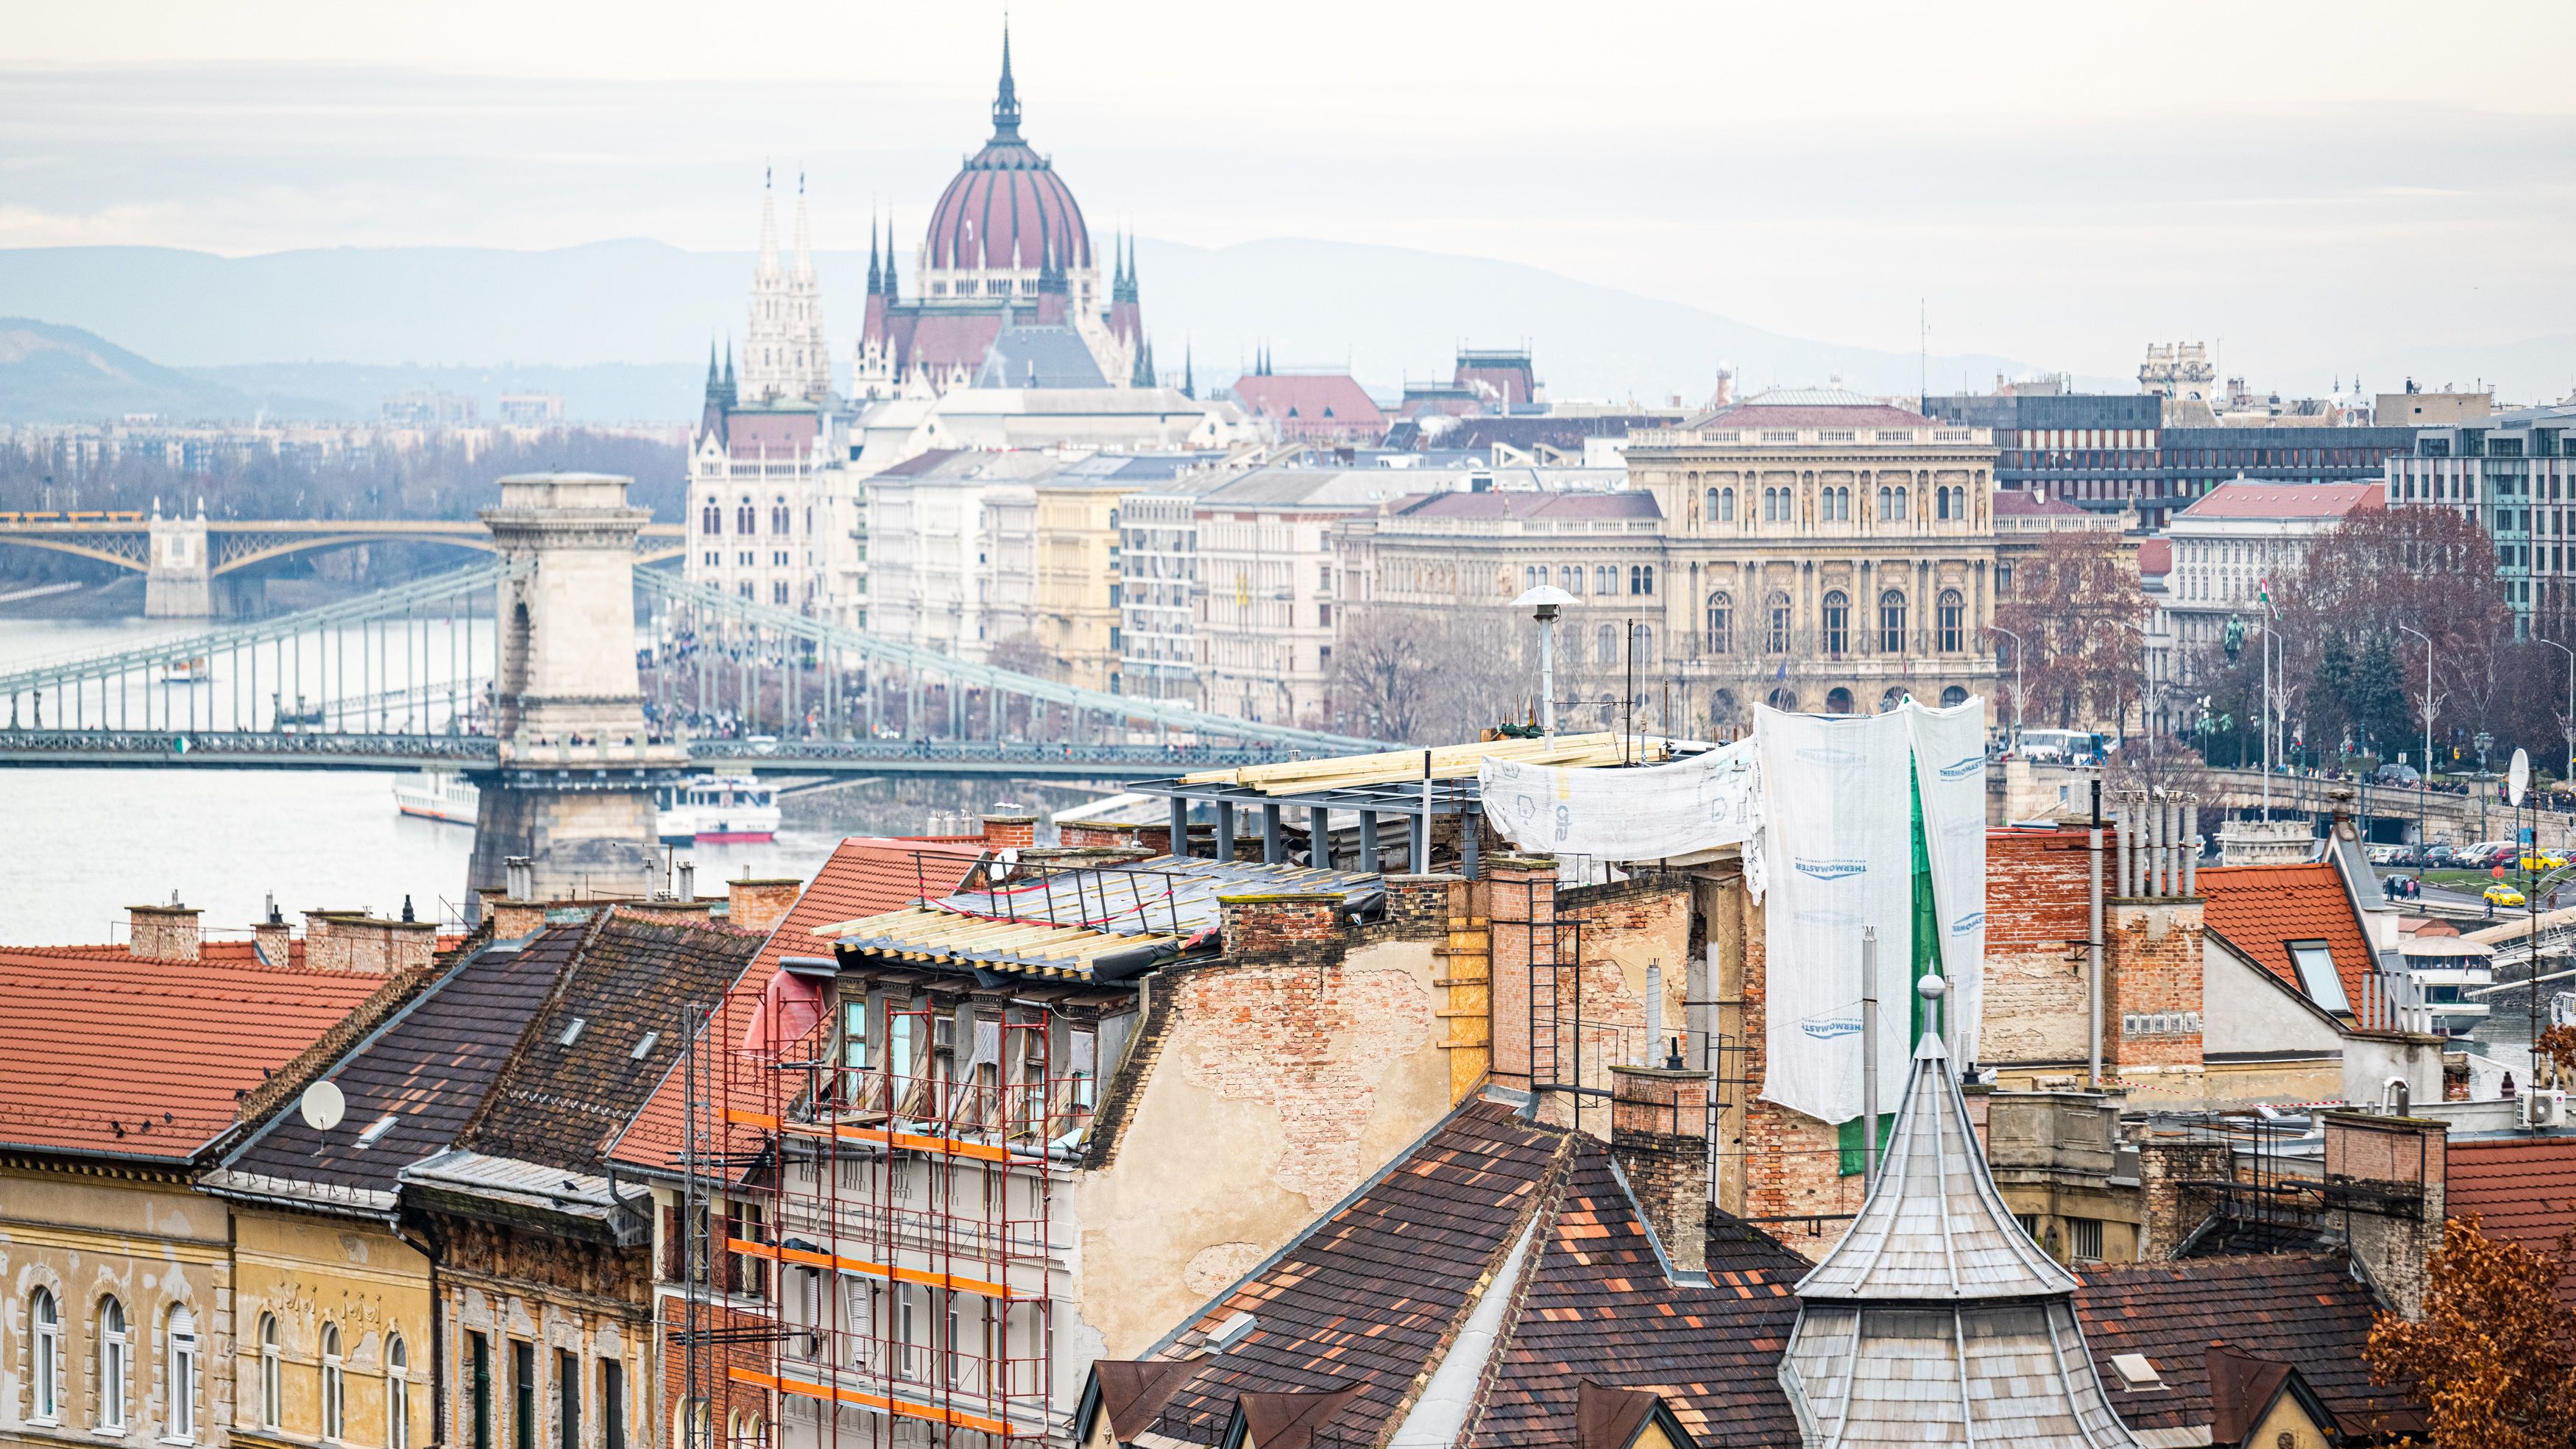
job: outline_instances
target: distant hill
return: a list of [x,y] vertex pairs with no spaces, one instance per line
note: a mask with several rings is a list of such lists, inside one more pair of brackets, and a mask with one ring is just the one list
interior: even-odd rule
[[[435,382],[422,369],[560,370],[552,384],[576,416],[685,418],[695,411],[695,383],[709,338],[741,333],[752,261],[748,253],[693,253],[652,241],[618,240],[540,252],[455,247],[309,250],[236,258],[166,248],[86,247],[0,250],[0,312],[29,312],[92,330],[213,381],[267,397],[287,393],[370,414],[383,393]],[[1290,239],[1211,249],[1145,240],[1138,251],[1144,310],[1160,366],[1176,377],[1192,355],[1201,386],[1232,381],[1238,363],[1265,346],[1280,367],[1348,366],[1370,387],[1391,393],[1407,377],[1446,377],[1455,346],[1529,344],[1554,396],[1703,399],[1724,362],[1753,384],[1841,379],[1865,391],[1910,393],[1925,362],[1914,355],[1787,337],[1701,310],[1506,262],[1373,245]],[[864,301],[866,254],[842,250],[817,255],[832,349],[845,370]],[[1927,365],[1936,389],[2036,370],[2025,362],[1981,355],[1933,355]],[[610,379],[587,370],[611,364],[655,371]],[[280,367],[296,362],[355,365],[384,373]]]
[[23,317],[0,317],[0,422],[94,421],[142,411],[176,419],[246,416],[252,405],[242,392],[156,363],[80,328]]

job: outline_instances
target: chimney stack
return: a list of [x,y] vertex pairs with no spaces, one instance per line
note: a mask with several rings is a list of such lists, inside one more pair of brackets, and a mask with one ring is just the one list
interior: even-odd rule
[[984,815],[981,820],[982,842],[986,848],[995,850],[1029,848],[1035,845],[1035,818],[1033,814],[1010,813],[1015,807],[997,805],[996,812]]
[[282,969],[291,964],[291,930],[275,903],[275,896],[271,893],[266,897],[264,917],[253,926],[254,955],[261,964]]
[[504,860],[507,889],[507,899],[516,902],[526,902],[534,899],[532,858],[525,856],[509,856]]
[[1532,986],[1536,970],[1553,969],[1554,961],[1533,962],[1533,957],[1554,951],[1556,862],[1553,856],[1501,853],[1486,856],[1481,865],[1488,905],[1491,1046],[1490,1075],[1496,1085],[1524,1093],[1533,1091]]
[[159,906],[134,906],[129,908],[129,951],[134,957],[167,960],[198,960],[200,953],[199,910],[181,904],[178,893],[174,891],[168,904]]
[[436,924],[429,922],[389,920],[373,917],[362,911],[306,911],[305,966],[315,970],[392,976],[429,967],[435,956]]
[[1706,1239],[1710,1193],[1708,1123],[1710,1079],[1706,1073],[1674,1068],[1615,1065],[1610,1068],[1613,1084],[1611,1151],[1675,1273],[1702,1274],[1706,1271]]
[[728,883],[727,920],[736,930],[766,934],[772,931],[793,907],[804,886],[801,878],[738,879]]
[[2445,1121],[2345,1111],[2319,1113],[2324,1129],[2324,1180],[2329,1189],[2341,1188],[2376,1200],[2384,1210],[2344,1213],[2351,1250],[2394,1306],[2407,1320],[2421,1319],[2430,1256],[2442,1243],[2447,1212],[2447,1125]]

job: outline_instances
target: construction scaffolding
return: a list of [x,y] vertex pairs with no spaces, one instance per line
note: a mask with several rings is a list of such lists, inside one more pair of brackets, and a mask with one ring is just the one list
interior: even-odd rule
[[1063,1262],[1054,1224],[1059,1187],[1081,1148],[1096,1100],[1097,1035],[1043,1002],[996,998],[963,976],[895,984],[883,970],[844,985],[828,959],[787,957],[777,982],[745,980],[707,1022],[704,1050],[690,1054],[683,1160],[683,1312],[669,1334],[681,1368],[685,1449],[758,1449],[870,1449],[898,1445],[997,1445],[1061,1435],[1054,1404],[1052,1303]]

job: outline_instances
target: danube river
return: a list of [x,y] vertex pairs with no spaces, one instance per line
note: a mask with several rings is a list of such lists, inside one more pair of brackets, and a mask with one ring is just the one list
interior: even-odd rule
[[[391,773],[348,771],[235,771],[174,767],[115,770],[0,769],[0,859],[10,863],[0,898],[0,942],[26,945],[123,941],[127,906],[180,900],[203,909],[208,932],[245,936],[270,896],[291,921],[308,909],[359,909],[396,914],[408,895],[421,919],[455,920],[474,834],[469,826],[402,817],[394,808]],[[963,783],[890,781],[841,789],[789,806],[789,823],[771,844],[682,847],[702,894],[740,876],[807,876],[844,834],[920,834],[931,810],[976,813],[1000,787],[1031,808],[1061,807],[1091,793]],[[0,619],[0,671],[67,654],[134,646],[195,630],[187,620],[75,621]]]

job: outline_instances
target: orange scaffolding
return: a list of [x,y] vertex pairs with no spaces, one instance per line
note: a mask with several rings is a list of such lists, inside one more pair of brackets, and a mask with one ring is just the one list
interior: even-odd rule
[[814,981],[820,1001],[747,979],[712,1017],[688,1090],[683,1315],[671,1334],[682,1360],[691,1449],[713,1449],[720,1425],[725,1449],[870,1449],[897,1444],[981,1445],[1038,1440],[1063,1427],[1051,1418],[1055,1193],[1093,1111],[1096,1036],[1045,1003],[997,998],[962,977],[924,971],[919,981],[843,998],[837,980]]

